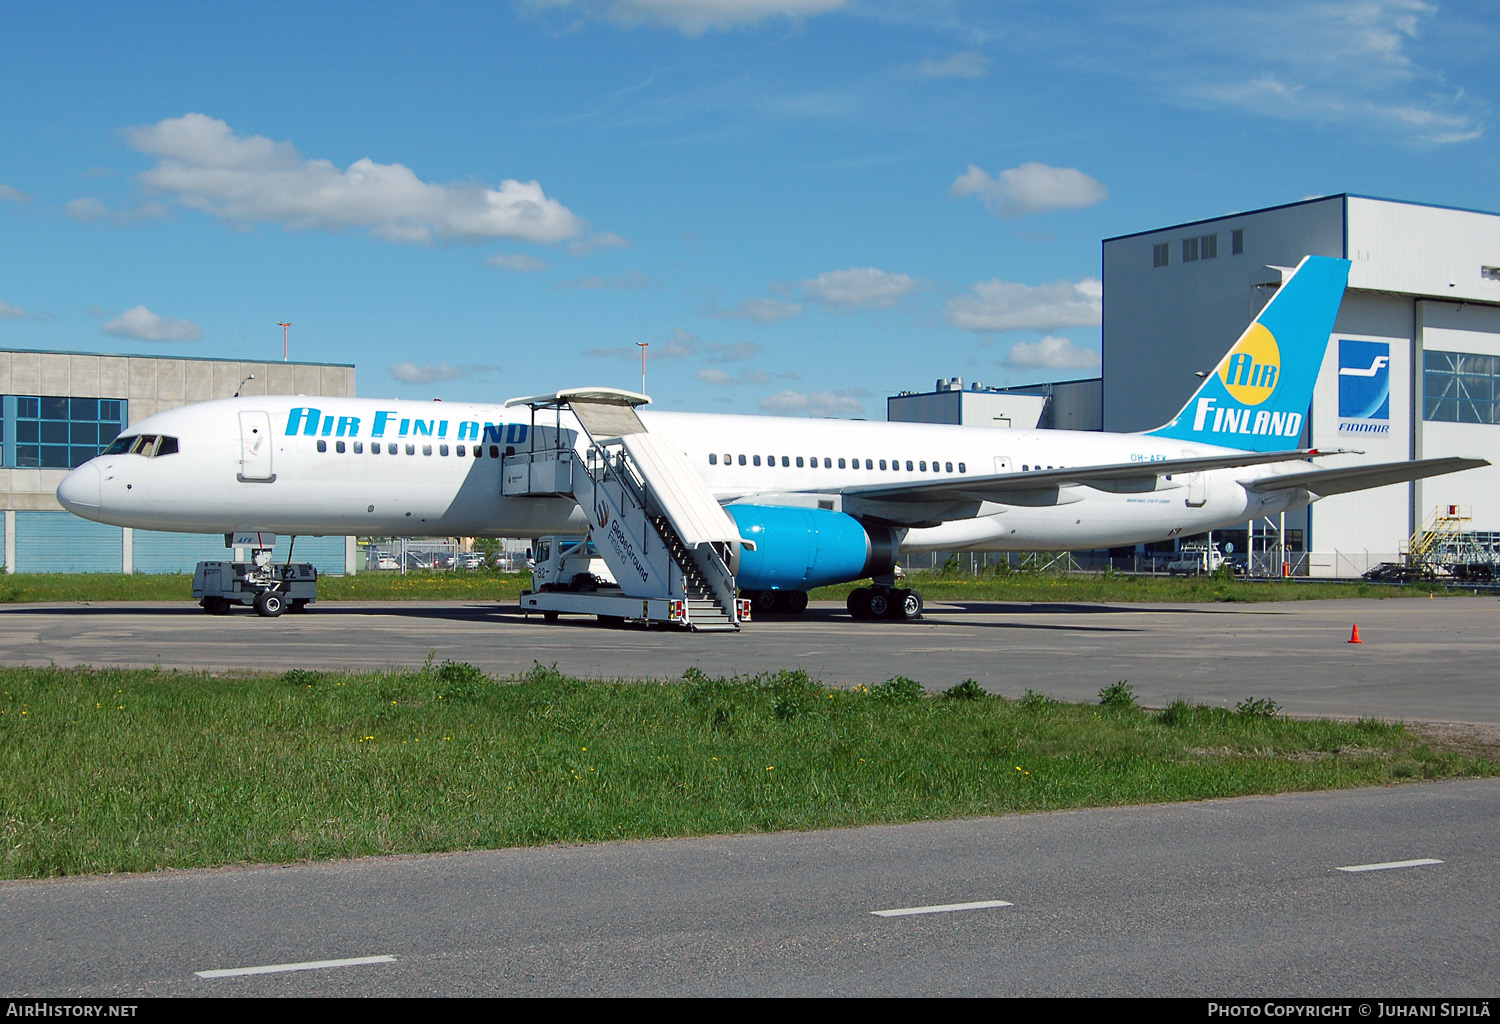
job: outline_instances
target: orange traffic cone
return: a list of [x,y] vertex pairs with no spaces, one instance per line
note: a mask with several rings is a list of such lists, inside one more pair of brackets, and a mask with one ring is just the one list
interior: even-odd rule
[[1351,638],[1346,642],[1353,644],[1363,643],[1360,638],[1357,624],[1353,625]]

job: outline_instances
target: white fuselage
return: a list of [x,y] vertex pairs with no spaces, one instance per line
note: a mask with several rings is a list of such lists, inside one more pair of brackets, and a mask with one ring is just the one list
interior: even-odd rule
[[[585,518],[569,497],[501,497],[501,455],[552,442],[556,429],[578,432],[571,414],[482,404],[278,396],[218,400],[163,412],[133,425],[125,434],[176,438],[176,452],[161,455],[103,454],[73,472],[59,489],[59,499],[74,513],[102,522],[145,529],[213,533],[255,529],[295,535],[532,536],[585,532]],[[1149,462],[1232,451],[1142,435],[645,411],[640,416],[650,430],[673,438],[720,501],[842,508],[846,489],[1081,466]],[[1062,487],[1052,503],[1033,505],[975,501],[959,518],[909,529],[902,550],[1073,550],[1165,540],[1268,515],[1308,503],[1308,492],[1295,489],[1259,494],[1242,485],[1259,477],[1296,470],[1303,462],[1182,474],[1145,493],[1116,493],[1084,486]]]

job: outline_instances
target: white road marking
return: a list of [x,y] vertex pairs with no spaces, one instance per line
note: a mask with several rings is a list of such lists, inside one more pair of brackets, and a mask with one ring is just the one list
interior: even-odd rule
[[269,965],[239,968],[210,970],[194,972],[196,976],[205,979],[311,970],[379,963],[395,962],[395,957],[387,955]]
[[1013,906],[1009,902],[997,900],[975,902],[879,910],[870,912],[875,916],[892,917],[951,912]]
[[1440,864],[1445,863],[1437,859],[1426,858],[1402,861],[1377,863],[1340,867],[1336,870],[1354,873],[1404,868]]

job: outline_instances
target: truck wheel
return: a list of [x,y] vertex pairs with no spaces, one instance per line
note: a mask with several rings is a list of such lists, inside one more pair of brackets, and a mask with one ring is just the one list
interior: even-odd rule
[[555,610],[543,610],[543,617],[545,622],[552,623],[557,622],[559,617],[559,612]]
[[254,607],[257,613],[264,617],[278,617],[285,609],[285,603],[282,595],[274,591],[261,591],[254,600]]

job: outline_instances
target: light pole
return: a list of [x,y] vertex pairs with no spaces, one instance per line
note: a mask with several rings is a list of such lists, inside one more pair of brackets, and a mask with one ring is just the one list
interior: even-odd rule
[[644,396],[646,392],[646,350],[649,344],[646,342],[638,342],[637,344],[641,350],[641,392]]
[[277,322],[278,325],[283,327],[284,339],[284,361],[288,361],[287,329],[291,326],[291,322]]

